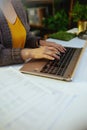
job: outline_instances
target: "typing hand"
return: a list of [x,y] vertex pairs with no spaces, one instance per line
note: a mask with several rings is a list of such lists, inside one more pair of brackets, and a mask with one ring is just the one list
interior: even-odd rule
[[61,45],[54,42],[44,41],[46,40],[40,40],[40,45],[43,46],[53,47],[57,49],[59,51],[63,53],[67,50]]
[[30,50],[30,54],[32,58],[37,59],[46,58],[44,59],[54,60],[55,58],[59,59],[60,57],[57,55],[59,52],[56,48],[48,46],[41,46],[40,48],[32,49]]
[[24,60],[26,60],[30,58],[36,59],[40,59],[45,58],[45,59],[54,60],[55,58],[60,59],[60,56],[56,54],[61,53],[58,51],[59,50],[54,47],[48,46],[41,46],[40,48],[32,49],[24,49],[21,51],[21,55]]

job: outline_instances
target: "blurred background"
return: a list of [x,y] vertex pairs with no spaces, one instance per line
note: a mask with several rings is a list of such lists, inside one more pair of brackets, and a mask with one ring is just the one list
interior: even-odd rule
[[25,7],[27,11],[27,16],[29,17],[29,21],[31,28],[32,33],[35,33],[33,34],[38,35],[44,38],[44,37],[50,33],[57,32],[61,30],[68,30],[74,28],[78,28],[78,24],[80,20],[80,27],[84,25],[81,25],[81,22],[85,21],[85,29],[83,30],[87,29],[87,0],[22,0]]

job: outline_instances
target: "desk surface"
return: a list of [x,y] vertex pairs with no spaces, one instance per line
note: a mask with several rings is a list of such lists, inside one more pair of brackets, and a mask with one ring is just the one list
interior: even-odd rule
[[[37,83],[38,84],[42,84],[40,85],[44,87],[42,88],[51,89],[55,89],[55,90],[59,89],[67,92],[71,92],[75,93],[79,95],[77,99],[70,107],[70,108],[67,109],[65,113],[61,118],[57,127],[55,130],[78,130],[78,129],[80,130],[79,128],[83,127],[81,130],[83,130],[84,127],[86,127],[87,127],[87,102],[86,104],[87,100],[87,49],[85,49],[85,53],[83,55],[79,65],[78,64],[78,68],[75,74],[73,81],[68,83],[68,82],[56,80],[42,77],[40,77],[32,75],[22,74],[31,80]],[[56,42],[60,43],[67,46],[76,46],[80,47],[84,45],[86,41],[76,38],[74,39],[68,43],[61,41],[57,40]],[[14,66],[10,66],[17,70],[19,70],[20,69],[22,65],[12,65]],[[1,67],[0,70],[1,70],[9,67]],[[49,39],[47,40],[51,40],[53,39]],[[30,129],[32,130],[32,128]]]

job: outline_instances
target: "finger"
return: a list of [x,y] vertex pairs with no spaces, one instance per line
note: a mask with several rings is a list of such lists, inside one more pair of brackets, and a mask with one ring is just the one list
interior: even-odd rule
[[64,47],[61,45],[54,42],[50,42],[49,46],[50,45],[52,47],[53,47],[62,52],[65,52],[66,51],[65,47]]
[[57,49],[54,47],[47,47],[48,51],[52,51],[53,52],[58,53],[58,49]]
[[56,54],[53,54],[52,57],[54,57],[56,59],[60,59],[60,56]]
[[59,51],[64,52],[66,51],[65,47],[63,47],[63,46],[58,44],[57,46],[56,46]]
[[[59,44],[54,42],[50,42],[48,41],[46,42],[46,44],[48,47],[51,47],[52,50],[55,50],[53,48],[55,48],[56,49],[56,51],[59,51],[64,53],[67,50],[65,49],[66,48]],[[52,47],[54,47],[52,48]]]
[[60,45],[58,45],[60,49],[66,50],[64,46]]
[[44,54],[52,56],[54,54],[59,54],[61,53],[57,51],[56,53],[56,51],[48,50],[49,51],[45,51]]
[[55,58],[49,55],[44,54],[43,58],[51,60],[54,60]]
[[60,53],[55,53],[51,51],[48,53],[49,52],[45,53],[45,55],[53,57],[54,59],[57,58],[55,59],[60,59]]

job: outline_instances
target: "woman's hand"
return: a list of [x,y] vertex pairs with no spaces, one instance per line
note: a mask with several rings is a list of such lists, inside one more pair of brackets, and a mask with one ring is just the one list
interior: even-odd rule
[[40,48],[32,49],[24,49],[21,51],[21,55],[24,60],[26,60],[30,58],[36,59],[40,59],[45,58],[45,59],[54,60],[55,58],[59,59],[61,57],[58,55],[56,55],[60,53],[57,48],[50,46],[41,46]]
[[40,46],[41,44],[40,48],[30,49],[24,49],[21,51],[21,55],[24,60],[26,60],[30,58],[36,59],[40,59],[45,58],[45,59],[54,60],[56,57],[56,59],[60,59],[60,52],[65,53],[66,50],[62,45],[58,44],[54,43],[56,42],[49,42],[44,40],[40,40]]
[[66,50],[63,46],[54,42],[44,41],[46,40],[40,40],[40,45],[43,46],[53,47],[57,49],[59,51],[64,53]]

